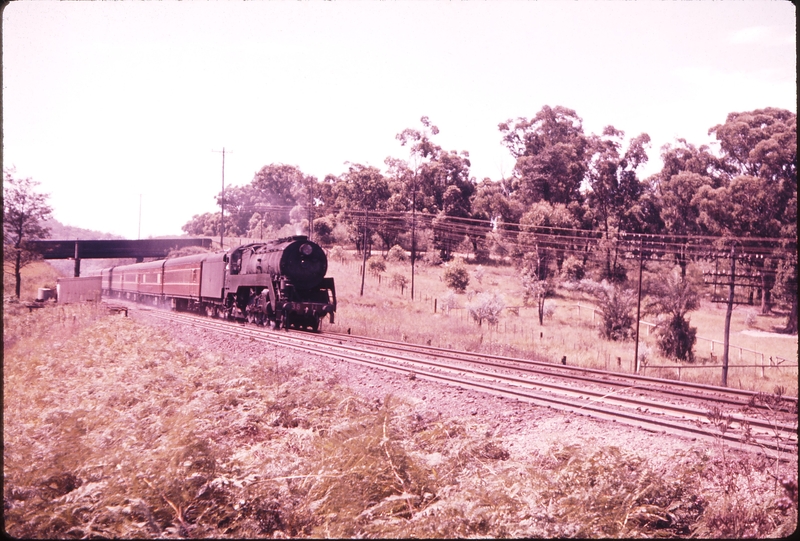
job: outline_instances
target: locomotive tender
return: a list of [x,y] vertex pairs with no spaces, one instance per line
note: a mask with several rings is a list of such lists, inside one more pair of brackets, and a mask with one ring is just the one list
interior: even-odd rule
[[229,250],[113,267],[101,270],[103,295],[131,300],[180,311],[203,312],[210,316],[231,319],[245,319],[250,322],[280,328],[297,328],[318,330],[321,319],[327,314],[333,324],[336,307],[336,295],[333,277],[325,277],[327,270],[327,258],[321,247],[304,236],[295,236],[275,240],[244,245]]

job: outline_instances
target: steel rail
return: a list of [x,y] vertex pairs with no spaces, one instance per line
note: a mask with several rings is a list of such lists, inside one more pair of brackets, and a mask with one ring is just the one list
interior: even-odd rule
[[[585,387],[577,389],[568,386],[523,378],[448,364],[444,365],[423,359],[395,356],[396,360],[421,364],[435,368],[447,367],[447,369],[466,372],[479,377],[496,380],[500,379],[507,384],[535,386],[557,391],[563,395],[583,397],[587,395],[594,400],[602,400],[607,403],[618,406],[644,408],[653,414],[683,415],[693,417],[695,421],[703,422],[707,412],[698,413],[696,408],[621,395],[619,393],[627,390],[646,391],[662,394],[670,394],[661,389],[646,388],[633,384],[632,385],[611,381],[611,385],[621,386],[620,391],[609,392],[592,390]],[[464,362],[530,374],[569,379],[571,381],[577,380],[603,386],[608,385],[609,381],[583,377],[577,377],[546,371],[500,365],[483,360],[462,359],[437,353],[436,357],[450,361]],[[769,421],[744,415],[731,415],[731,420],[736,422],[738,427],[746,425],[763,429],[762,434],[771,435],[775,430],[795,434],[797,425],[774,421]],[[338,344],[337,349],[360,353],[365,351],[357,346]],[[718,397],[705,397],[684,394],[696,400],[719,402]],[[330,346],[328,342],[321,341],[315,337],[302,340]],[[356,341],[360,341],[361,337],[356,337]],[[387,355],[378,351],[376,354]]]
[[[306,352],[410,374],[427,379],[436,380],[537,403],[608,419],[617,419],[647,429],[645,424],[680,434],[715,439],[719,438],[754,451],[772,450],[784,455],[792,454],[796,456],[796,450],[787,450],[788,446],[797,444],[781,427],[773,423],[762,425],[767,430],[759,435],[770,439],[766,442],[759,442],[751,432],[748,438],[726,432],[719,433],[709,429],[703,419],[708,417],[706,412],[634,399],[616,397],[615,407],[628,407],[628,411],[612,409],[598,405],[597,400],[606,400],[612,393],[595,393],[595,399],[587,398],[588,402],[582,402],[583,395],[592,394],[586,389],[572,389],[561,387],[562,396],[520,386],[547,387],[558,390],[558,386],[462,367],[440,364],[422,359],[394,356],[396,360],[413,366],[402,366],[386,361],[387,354],[312,339],[315,335],[298,336],[301,333],[275,333],[262,328],[246,327],[242,324],[232,325],[228,322],[212,320],[203,317],[153,311],[156,317],[186,323],[206,329],[233,335],[246,336],[261,341]],[[696,418],[680,422],[652,416],[660,413],[650,411],[651,407],[667,411],[681,411]],[[483,381],[420,369],[419,365],[460,374],[467,372]],[[750,424],[748,419],[734,419],[729,428],[742,428],[743,423]],[[577,402],[564,395],[565,390],[569,396],[579,395]],[[321,344],[333,350],[328,352],[320,349]],[[638,403],[636,412],[629,409]],[[790,430],[796,436],[797,430]],[[510,367],[499,365],[506,370]],[[364,358],[372,355],[374,359]]]
[[[331,336],[341,339],[355,340],[363,344],[373,343],[384,347],[405,350],[410,348],[435,356],[450,358],[454,355],[464,356],[466,361],[477,362],[472,359],[498,360],[525,365],[529,371],[559,377],[620,386],[636,385],[640,389],[695,399],[713,400],[733,405],[756,407],[764,407],[750,403],[762,394],[758,392],[690,382],[684,382],[660,378],[623,373],[591,368],[564,365],[560,366],[550,362],[446,349],[429,346],[369,337],[348,335],[343,333],[327,332],[322,336]],[[559,371],[566,371],[575,373],[596,374],[604,378],[616,378],[614,379],[601,379],[563,374]],[[781,396],[781,400],[785,401],[791,407],[797,408],[797,397]],[[710,396],[702,396],[683,389],[696,389],[716,394]],[[656,384],[664,387],[650,387],[640,384],[640,382]],[[529,367],[542,367],[537,369]]]

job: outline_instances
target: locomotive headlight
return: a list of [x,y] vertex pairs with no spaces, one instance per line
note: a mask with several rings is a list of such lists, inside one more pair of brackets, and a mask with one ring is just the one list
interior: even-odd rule
[[299,249],[302,254],[308,256],[313,252],[313,246],[310,244],[306,243],[306,244],[301,245]]

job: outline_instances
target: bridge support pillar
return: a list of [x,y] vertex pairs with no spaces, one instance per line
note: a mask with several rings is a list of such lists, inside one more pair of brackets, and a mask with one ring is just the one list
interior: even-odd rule
[[79,244],[76,240],[74,251],[74,277],[80,277],[80,265],[79,248]]

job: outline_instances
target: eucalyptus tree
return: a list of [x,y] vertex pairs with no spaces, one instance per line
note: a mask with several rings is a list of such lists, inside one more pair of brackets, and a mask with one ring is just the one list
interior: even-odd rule
[[3,195],[4,265],[9,264],[15,281],[15,296],[19,299],[21,291],[21,269],[42,256],[30,249],[29,242],[33,240],[43,239],[49,237],[49,229],[42,225],[42,221],[49,219],[52,213],[52,209],[47,202],[49,195],[36,192],[39,183],[29,178],[17,178],[15,169],[8,168],[4,170]]
[[524,211],[523,205],[517,200],[510,198],[510,181],[505,179],[498,181],[493,181],[489,178],[485,178],[477,185],[471,201],[472,214],[477,218],[487,220],[496,224],[505,224],[518,223]]
[[372,166],[366,166],[359,164],[349,164],[348,171],[342,175],[336,189],[338,206],[348,212],[352,220],[363,211],[363,240],[361,245],[363,252],[361,295],[363,295],[367,259],[370,248],[370,239],[372,235],[369,219],[369,212],[383,209],[389,197],[389,188],[386,179],[378,169]]
[[424,115],[421,119],[424,128],[420,130],[408,128],[396,135],[396,139],[404,146],[409,145],[410,158],[403,166],[402,160],[394,160],[393,163],[389,163],[390,167],[394,167],[398,174],[398,178],[402,179],[400,186],[405,186],[405,193],[410,196],[412,216],[411,232],[412,236],[411,245],[411,298],[414,299],[415,291],[415,267],[417,251],[416,233],[417,235],[416,216],[417,211],[421,210],[417,197],[420,178],[420,168],[424,162],[430,160],[440,148],[431,141],[431,136],[437,134],[439,129]]
[[475,181],[469,176],[470,170],[469,152],[445,151],[437,144],[432,141],[432,136],[439,133],[438,127],[432,124],[428,117],[421,117],[422,129],[407,128],[396,136],[403,146],[409,145],[410,158],[406,165],[410,173],[407,178],[411,183],[412,213],[422,212],[435,216],[434,225],[434,241],[444,260],[449,259],[453,247],[462,239],[469,229],[461,233],[464,227],[454,225],[458,218],[471,218],[471,205],[470,200],[475,191]]
[[[663,169],[648,179],[649,186],[656,198],[660,219],[663,224],[663,231],[669,234],[686,237],[703,233],[699,220],[700,210],[696,196],[702,186],[720,187],[725,164],[711,153],[708,146],[695,147],[684,139],[678,139],[675,145],[665,144],[661,150]],[[681,276],[685,277],[688,261],[687,248],[685,244],[675,251],[674,256],[681,270]]]
[[605,256],[605,276],[611,280],[621,280],[623,276],[618,260],[618,233],[623,231],[628,232],[645,232],[651,222],[657,218],[653,213],[652,198],[647,197],[647,185],[639,180],[637,171],[648,159],[646,148],[650,141],[649,136],[644,133],[630,140],[627,147],[623,149],[624,132],[616,129],[612,126],[606,126],[601,137],[594,134],[591,138],[591,148],[592,154],[587,175],[589,186],[587,202],[592,211],[594,226],[602,233]]
[[520,231],[518,238],[521,253],[535,253],[536,265],[529,271],[536,275],[538,279],[543,280],[554,274],[550,264],[554,259],[559,272],[565,256],[565,252],[569,247],[564,238],[565,230],[575,230],[579,224],[577,220],[562,203],[552,204],[542,201],[531,205],[519,221]]
[[432,187],[433,200],[438,211],[433,223],[434,229],[434,242],[444,260],[450,260],[454,249],[466,236],[472,244],[473,250],[477,254],[481,240],[489,230],[487,225],[474,222],[471,207],[471,199],[476,189],[474,179],[469,176],[470,164],[468,152],[440,151],[436,159],[423,165],[421,177],[427,181],[424,185]]
[[[303,202],[307,202],[307,187],[317,180],[305,174],[296,166],[281,164],[269,164],[257,171],[251,183],[252,188],[256,193],[260,212],[265,206],[270,209],[265,215],[265,221],[277,227],[290,223],[290,210],[299,204],[298,197],[304,197]],[[227,193],[226,195],[226,207],[229,203]]]
[[[259,213],[263,228],[271,226],[276,229],[288,223],[289,208],[283,207],[276,207],[271,204],[271,199],[261,190],[251,183],[241,186],[227,186],[224,195],[226,213],[225,220],[225,232],[231,235],[239,235],[247,233],[253,215]],[[224,194],[220,193],[217,197],[217,203],[220,204]],[[214,221],[215,227],[219,227],[219,220]]]
[[579,208],[582,197],[580,188],[588,170],[588,161],[591,154],[590,141],[584,133],[581,119],[574,110],[559,106],[554,107],[544,106],[533,119],[521,118],[500,123],[498,127],[503,136],[502,142],[516,160],[513,178],[512,192],[514,197],[526,205],[541,201],[553,204],[560,203],[566,205],[577,202]]
[[[783,109],[766,108],[742,113],[729,113],[725,123],[712,127],[709,131],[720,143],[723,179],[719,186],[702,186],[696,195],[696,204],[699,210],[698,223],[703,231],[709,234],[734,237],[780,237],[786,239],[785,246],[768,258],[749,258],[746,262],[759,271],[761,278],[761,303],[762,314],[771,311],[771,293],[780,259],[790,260],[796,267],[797,217],[797,137],[796,114]],[[797,296],[789,300],[792,305],[792,313],[797,313]],[[787,326],[796,332],[796,317]]]
[[[206,213],[193,215],[191,219],[180,228],[189,235],[194,235],[214,237],[220,234],[220,227],[221,217],[219,212],[208,212]],[[238,225],[232,216],[226,215],[224,218],[224,231],[233,236],[240,235],[248,231],[246,230],[239,230]],[[265,230],[270,226],[264,225]]]
[[471,199],[471,210],[473,218],[485,224],[480,239],[483,244],[484,250],[502,257],[511,253],[516,242],[516,233],[509,230],[508,225],[518,223],[524,209],[520,202],[510,197],[510,182],[507,178],[499,181],[493,181],[485,177],[482,182],[478,183]]

